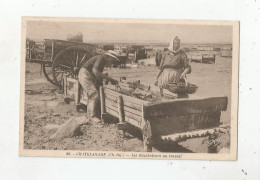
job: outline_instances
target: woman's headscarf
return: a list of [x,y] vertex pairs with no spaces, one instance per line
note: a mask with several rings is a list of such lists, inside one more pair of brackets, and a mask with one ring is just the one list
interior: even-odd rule
[[180,46],[177,50],[173,50],[173,43],[174,41],[178,41],[180,44],[180,40],[177,35],[174,39],[173,37],[172,40],[171,40],[168,48],[170,52],[175,53],[179,52],[181,49],[181,48]]

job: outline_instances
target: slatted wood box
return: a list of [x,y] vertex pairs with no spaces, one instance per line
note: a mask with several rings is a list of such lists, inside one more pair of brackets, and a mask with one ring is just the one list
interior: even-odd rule
[[[105,86],[101,86],[100,89],[101,111],[101,116],[103,119],[106,113],[119,118],[119,127],[125,127],[124,124],[128,123],[142,131],[143,135],[144,151],[151,151],[157,140],[163,137],[172,136],[177,137],[183,134],[186,135],[190,134],[190,138],[195,137],[201,132],[205,132],[204,135],[208,132],[213,131],[220,125],[220,121],[221,111],[225,111],[227,108],[228,101],[227,97],[196,98],[184,98],[153,102],[146,101],[122,94],[113,89],[110,89]],[[75,105],[88,104],[86,97],[83,96],[82,89],[77,79],[65,77],[63,89],[65,98],[69,98],[75,101]]]
[[[71,101],[73,101],[75,105],[80,106],[78,105],[83,104],[87,105],[88,103],[88,99],[84,93],[82,93],[82,88],[77,78],[67,77],[69,76],[65,75],[63,81],[63,88],[64,100],[67,104],[68,103]],[[77,109],[78,111],[78,108]]]
[[212,130],[220,125],[220,121],[221,111],[226,111],[228,101],[227,97],[198,98],[190,98],[176,99],[157,102],[151,102],[142,100],[122,94],[112,89],[104,87],[100,87],[101,107],[102,114],[109,114],[119,118],[119,122],[122,123],[126,122],[143,131],[144,149],[146,151],[151,151],[153,145],[156,140],[161,138],[162,136],[178,134],[188,132],[194,132],[194,134],[200,130]]

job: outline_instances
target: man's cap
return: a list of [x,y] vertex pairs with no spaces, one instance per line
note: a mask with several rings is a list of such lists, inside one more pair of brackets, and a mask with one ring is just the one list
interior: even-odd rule
[[117,56],[117,53],[114,51],[110,50],[107,52],[103,54],[105,54],[114,58],[119,61],[120,61]]

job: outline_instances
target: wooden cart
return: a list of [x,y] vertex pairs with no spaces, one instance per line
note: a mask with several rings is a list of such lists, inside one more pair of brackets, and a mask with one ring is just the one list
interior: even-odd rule
[[[157,102],[151,102],[139,99],[119,93],[111,87],[102,86],[100,87],[101,109],[101,116],[104,121],[107,114],[117,117],[119,118],[118,128],[124,131],[126,131],[127,124],[130,124],[143,132],[144,151],[150,152],[152,151],[152,147],[162,140],[169,140],[179,142],[191,138],[206,136],[208,136],[224,130],[219,127],[221,112],[226,110],[228,101],[227,97],[197,98],[191,98],[175,99]],[[81,104],[87,105],[86,97],[82,96],[82,91],[77,79],[71,78],[64,78],[64,89],[65,99],[68,103],[68,98],[76,101],[77,108]]]
[[35,42],[31,40],[27,39],[26,42],[26,61],[38,63],[42,64],[42,70],[47,80],[56,86],[61,87],[64,73],[66,73],[72,77],[77,77],[78,72],[82,65],[89,59],[96,54],[96,50],[95,45],[85,43],[69,41],[52,39],[46,39],[42,42]]

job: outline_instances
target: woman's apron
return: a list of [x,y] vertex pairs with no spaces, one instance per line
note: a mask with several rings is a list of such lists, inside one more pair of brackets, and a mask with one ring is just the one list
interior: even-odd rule
[[179,82],[180,77],[181,75],[184,71],[184,69],[182,68],[178,69],[172,68],[165,68],[162,73],[158,79],[158,83],[159,87],[164,88],[166,87],[166,84],[171,83],[175,83]]

